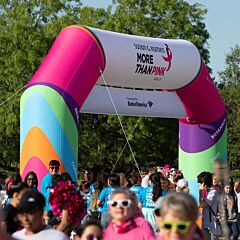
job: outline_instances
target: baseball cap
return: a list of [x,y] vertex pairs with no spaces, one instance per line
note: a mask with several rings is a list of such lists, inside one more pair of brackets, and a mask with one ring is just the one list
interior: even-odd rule
[[177,186],[177,187],[181,188],[188,187],[188,181],[184,179],[180,179],[179,181],[178,179]]
[[30,213],[34,212],[38,210],[43,210],[43,209],[45,205],[45,200],[42,194],[38,192],[35,190],[27,190],[22,196],[18,207],[19,213]]

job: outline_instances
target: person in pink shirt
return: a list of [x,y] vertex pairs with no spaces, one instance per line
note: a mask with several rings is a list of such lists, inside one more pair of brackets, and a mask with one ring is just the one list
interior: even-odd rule
[[104,233],[104,240],[137,240],[155,240],[154,232],[150,225],[143,217],[139,217],[138,214],[137,198],[134,192],[130,191],[128,188],[122,187],[116,189],[113,193],[108,203],[109,212],[113,219],[110,222],[107,228]]
[[198,215],[198,211],[197,204],[194,198],[190,195],[184,192],[172,192],[167,195],[156,202],[155,211],[156,221],[160,228],[160,236],[157,240],[203,240],[203,235],[197,225],[196,222]]

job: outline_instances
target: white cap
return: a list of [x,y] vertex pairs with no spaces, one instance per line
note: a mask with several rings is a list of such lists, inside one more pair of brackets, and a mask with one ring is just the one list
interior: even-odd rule
[[179,179],[181,180],[178,180],[177,185],[177,187],[181,188],[188,187],[188,183],[187,180],[183,179]]

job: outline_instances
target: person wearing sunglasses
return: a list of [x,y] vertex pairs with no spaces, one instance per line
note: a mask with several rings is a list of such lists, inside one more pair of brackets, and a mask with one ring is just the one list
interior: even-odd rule
[[38,184],[38,179],[36,173],[32,171],[30,171],[30,173],[29,171],[25,177],[24,181],[27,186],[31,189],[37,191],[39,190],[37,190]]
[[48,215],[51,210],[51,206],[49,202],[49,200],[50,190],[51,190],[53,185],[52,184],[53,176],[57,176],[59,174],[60,164],[58,160],[51,160],[49,163],[49,173],[45,175],[43,179],[42,180],[41,187],[41,191],[45,199],[44,216],[45,223],[48,224]]
[[124,239],[131,240],[148,240],[155,239],[154,233],[149,223],[142,217],[138,217],[137,208],[138,210],[137,202],[137,198],[135,193],[125,187],[121,187],[116,189],[111,196],[110,200],[108,202],[108,206],[109,212],[113,219],[110,222],[107,228],[104,233],[104,240],[126,240]]
[[201,232],[196,223],[198,216],[198,209],[197,204],[194,198],[190,195],[184,192],[172,192],[167,195],[156,202],[155,211],[156,221],[160,228],[160,236],[157,240],[203,240],[203,236]]
[[89,221],[84,223],[84,224],[79,223],[75,229],[74,228],[74,232],[72,235],[70,239],[75,240],[102,240],[103,238],[103,230],[101,225],[98,221],[94,220],[89,220]]

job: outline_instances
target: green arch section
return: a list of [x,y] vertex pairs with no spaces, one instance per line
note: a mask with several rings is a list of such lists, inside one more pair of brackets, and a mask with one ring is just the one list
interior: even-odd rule
[[215,160],[222,161],[224,162],[226,160],[227,148],[227,128],[225,128],[225,130],[222,136],[215,145],[214,145],[210,148],[204,151],[196,153],[189,153],[185,152],[179,147],[179,168],[183,171],[184,175],[184,179],[185,178],[189,180],[196,180],[197,175],[203,171],[208,171],[212,172],[213,170],[213,164]]
[[32,86],[26,90],[22,96],[21,101],[21,108],[22,110],[20,114],[20,118],[22,118],[22,115],[24,111],[24,109],[29,97],[34,93],[37,93],[42,95],[46,100],[57,118],[70,144],[76,158],[77,160],[78,150],[77,152],[78,140],[78,131],[75,122],[69,109],[63,98],[61,96],[57,91],[47,86],[41,85],[34,85],[36,86]]

